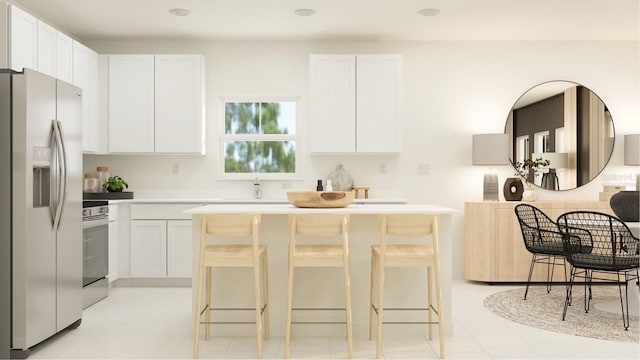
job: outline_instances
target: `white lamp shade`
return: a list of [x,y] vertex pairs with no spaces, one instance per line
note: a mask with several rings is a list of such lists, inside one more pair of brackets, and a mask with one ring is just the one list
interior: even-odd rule
[[545,152],[547,153],[533,153],[532,156],[533,160],[540,158],[544,160],[549,160],[548,168],[555,169],[566,168],[568,165],[568,153]]
[[511,164],[509,157],[509,142],[510,138],[508,134],[477,134],[473,136],[473,165],[507,165]]
[[625,150],[624,157],[624,165],[640,165],[640,134],[631,134],[629,135],[625,135],[624,140],[624,146]]

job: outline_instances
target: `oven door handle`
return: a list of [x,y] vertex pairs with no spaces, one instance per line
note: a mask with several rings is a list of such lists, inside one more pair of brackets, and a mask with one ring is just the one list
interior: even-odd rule
[[93,220],[85,221],[82,222],[82,228],[85,229],[101,226],[108,225],[109,221],[107,217],[106,219]]

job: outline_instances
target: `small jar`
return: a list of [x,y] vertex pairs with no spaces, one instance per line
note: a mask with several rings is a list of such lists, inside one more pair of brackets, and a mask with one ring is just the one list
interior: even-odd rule
[[108,167],[104,166],[98,166],[97,169],[97,177],[99,181],[99,191],[96,192],[107,192],[103,185],[105,184],[110,176],[110,174],[108,170]]
[[83,186],[83,192],[90,193],[94,193],[101,192],[101,185],[100,185],[98,177],[96,173],[85,173],[84,175]]

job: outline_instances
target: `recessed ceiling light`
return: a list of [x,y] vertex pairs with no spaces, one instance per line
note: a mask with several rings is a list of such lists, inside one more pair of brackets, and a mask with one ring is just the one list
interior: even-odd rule
[[314,14],[315,14],[315,10],[311,9],[303,8],[301,9],[297,9],[293,12],[297,15],[302,16],[310,16]]
[[186,16],[190,14],[190,10],[186,9],[178,8],[173,8],[175,9],[170,9],[169,11],[172,15],[179,16]]
[[427,8],[425,9],[419,10],[418,13],[423,16],[435,16],[439,14],[441,10],[432,8]]

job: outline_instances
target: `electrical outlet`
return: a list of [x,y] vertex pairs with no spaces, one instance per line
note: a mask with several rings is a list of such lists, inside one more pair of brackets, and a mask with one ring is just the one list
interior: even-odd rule
[[428,164],[418,164],[417,169],[417,174],[422,176],[427,175],[428,175],[430,170]]
[[387,172],[387,165],[384,163],[383,163],[379,165],[379,174],[386,174]]
[[287,181],[285,181],[281,183],[281,188],[284,189],[291,189],[291,182]]
[[180,168],[179,163],[174,163],[172,166],[172,173],[175,174],[179,174],[180,170]]

